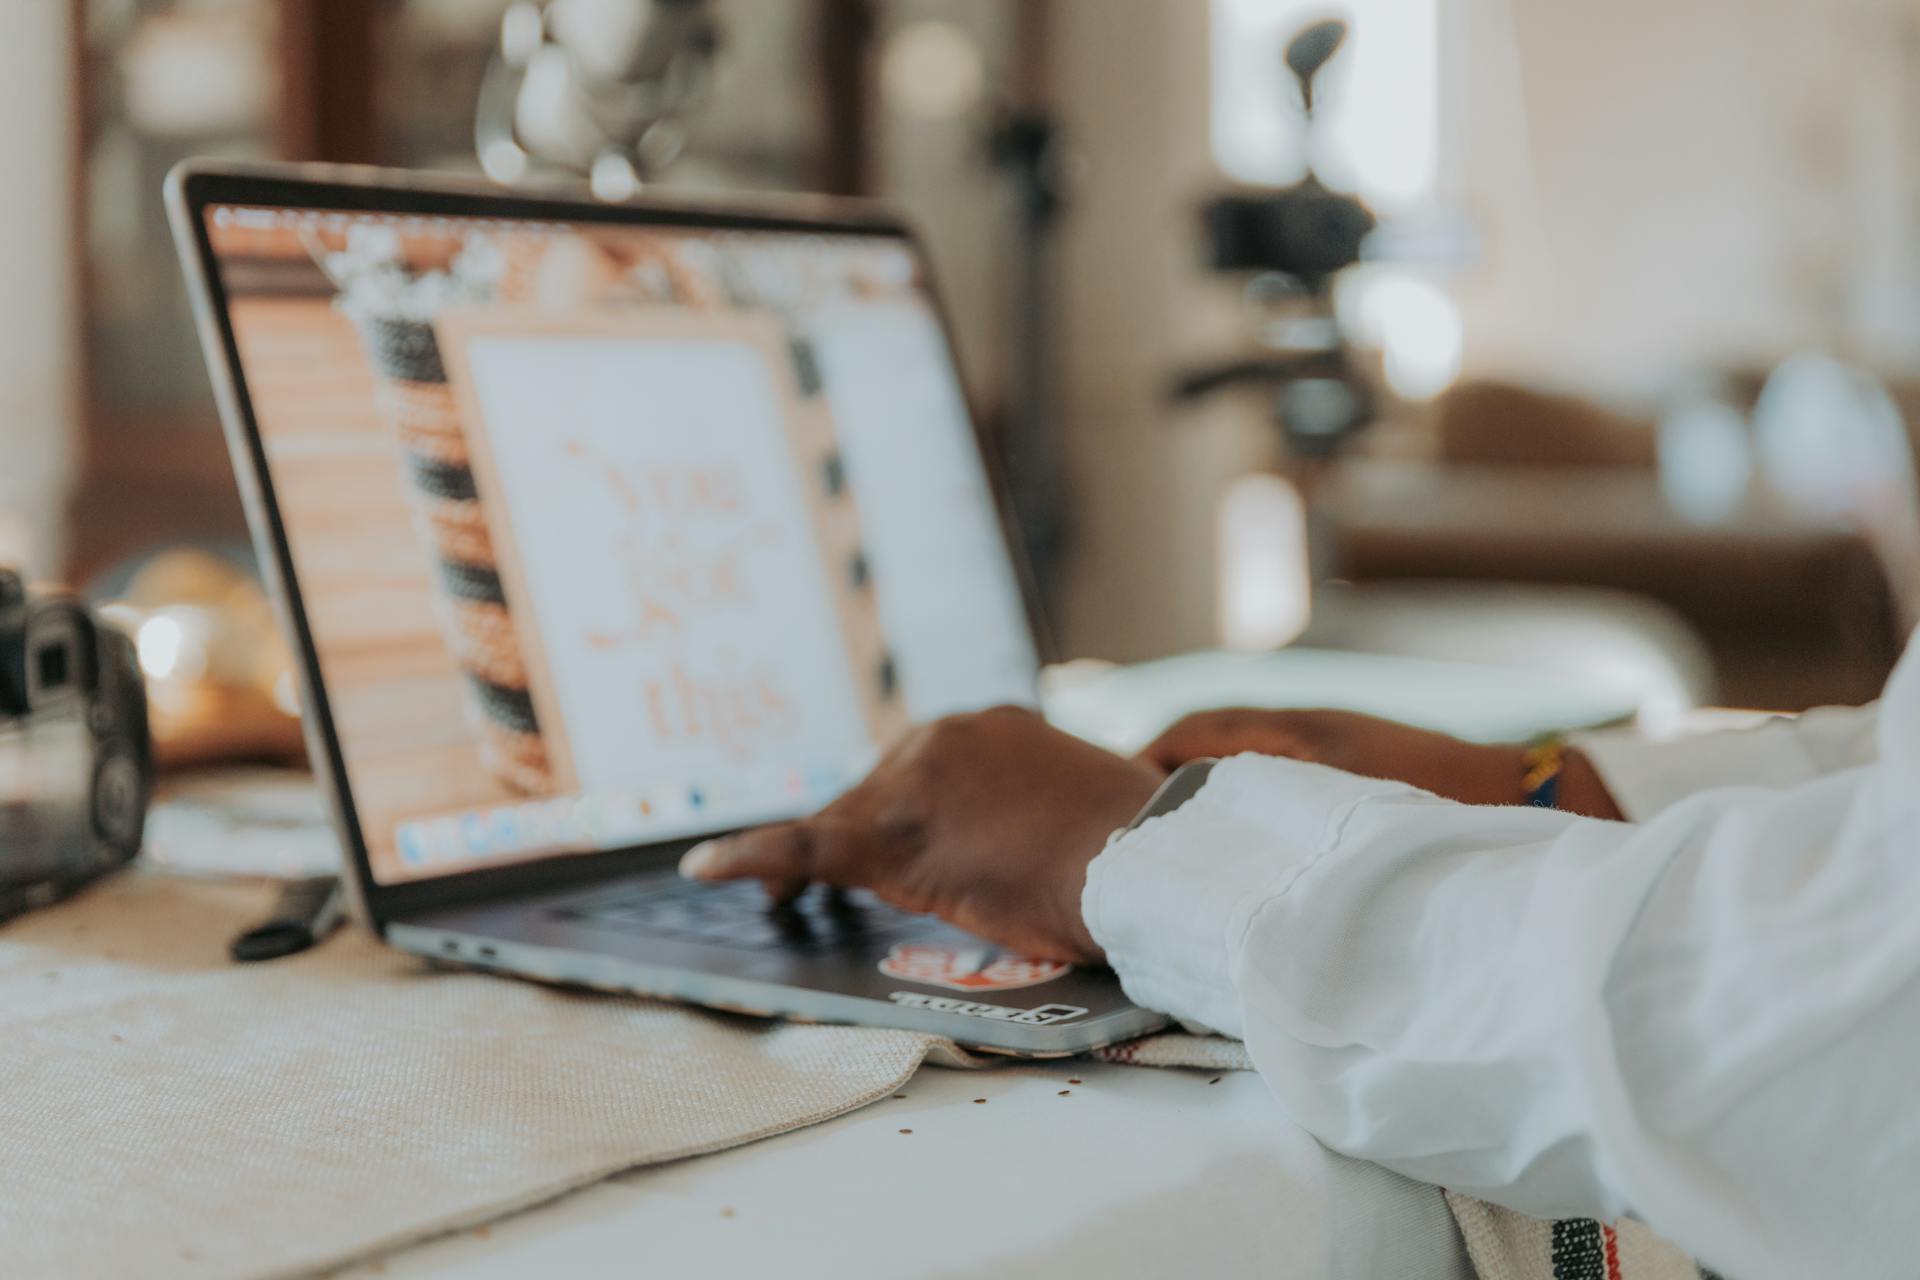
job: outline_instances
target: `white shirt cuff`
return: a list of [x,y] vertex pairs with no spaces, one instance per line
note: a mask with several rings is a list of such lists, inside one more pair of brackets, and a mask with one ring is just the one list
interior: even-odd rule
[[[1323,766],[1270,757],[1242,755],[1217,764],[1200,790],[1182,806],[1114,839],[1090,866],[1082,900],[1083,918],[1133,1001],[1237,1037],[1243,1032],[1234,972],[1243,939],[1254,916],[1338,844],[1340,833],[1356,806],[1379,796],[1419,794],[1403,784],[1366,779]],[[1289,833],[1288,843],[1276,847],[1275,832]]]
[[1798,739],[1792,720],[1777,718],[1745,730],[1652,741],[1627,731],[1602,731],[1574,735],[1569,742],[1590,760],[1624,815],[1631,821],[1644,822],[1674,803],[1698,792],[1729,786],[1790,787],[1812,780],[1822,772]]

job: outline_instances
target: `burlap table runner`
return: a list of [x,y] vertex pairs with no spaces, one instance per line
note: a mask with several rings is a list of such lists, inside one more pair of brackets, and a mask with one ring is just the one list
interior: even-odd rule
[[[62,905],[0,927],[0,1275],[10,1280],[146,1277],[272,1277],[310,1274],[536,1204],[624,1169],[718,1150],[816,1123],[891,1094],[927,1060],[960,1067],[980,1063],[945,1040],[916,1032],[781,1024],[432,969],[355,931],[301,957],[237,967],[225,955],[229,939],[267,911],[270,889],[134,872]],[[1485,1276],[1553,1277],[1532,1264],[1555,1253],[1562,1229],[1457,1197],[1453,1207]],[[1220,1070],[1249,1066],[1237,1042],[1167,1035],[1102,1052],[1111,1061]],[[1678,1254],[1650,1238],[1627,1277],[1666,1280],[1695,1274]]]
[[308,1273],[537,1203],[625,1168],[722,1149],[817,1122],[891,1094],[930,1054],[955,1060],[956,1051],[933,1036],[907,1032],[764,1023],[635,999],[574,994],[477,975],[437,972],[354,931],[298,958],[244,967],[227,960],[228,939],[266,913],[268,890],[134,873],[103,885],[66,904],[0,927],[0,1275],[7,1277],[277,1276]]

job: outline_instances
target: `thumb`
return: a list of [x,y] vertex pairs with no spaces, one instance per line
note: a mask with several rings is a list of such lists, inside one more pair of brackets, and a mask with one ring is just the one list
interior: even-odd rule
[[1218,748],[1222,735],[1214,725],[1183,721],[1169,728],[1139,752],[1135,758],[1168,773],[1193,760],[1221,754]]
[[1324,754],[1310,714],[1278,710],[1236,709],[1195,714],[1177,722],[1141,751],[1138,758],[1169,772],[1191,761],[1208,758],[1222,758],[1246,752],[1312,761]]

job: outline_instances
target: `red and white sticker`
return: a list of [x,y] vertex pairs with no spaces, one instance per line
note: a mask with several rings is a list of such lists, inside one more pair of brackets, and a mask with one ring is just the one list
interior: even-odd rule
[[880,972],[895,979],[967,992],[1000,991],[1027,987],[1047,982],[1068,972],[1071,966],[1063,962],[1032,960],[987,948],[959,948],[901,943],[891,948],[889,955],[878,963]]

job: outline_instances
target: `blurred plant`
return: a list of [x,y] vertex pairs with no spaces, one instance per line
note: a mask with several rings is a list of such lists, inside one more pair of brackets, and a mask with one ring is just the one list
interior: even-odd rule
[[503,13],[500,38],[482,83],[476,114],[476,146],[483,169],[498,182],[515,183],[544,168],[587,175],[597,196],[620,200],[659,176],[679,155],[685,143],[684,118],[706,95],[721,34],[706,0],[517,0]]

